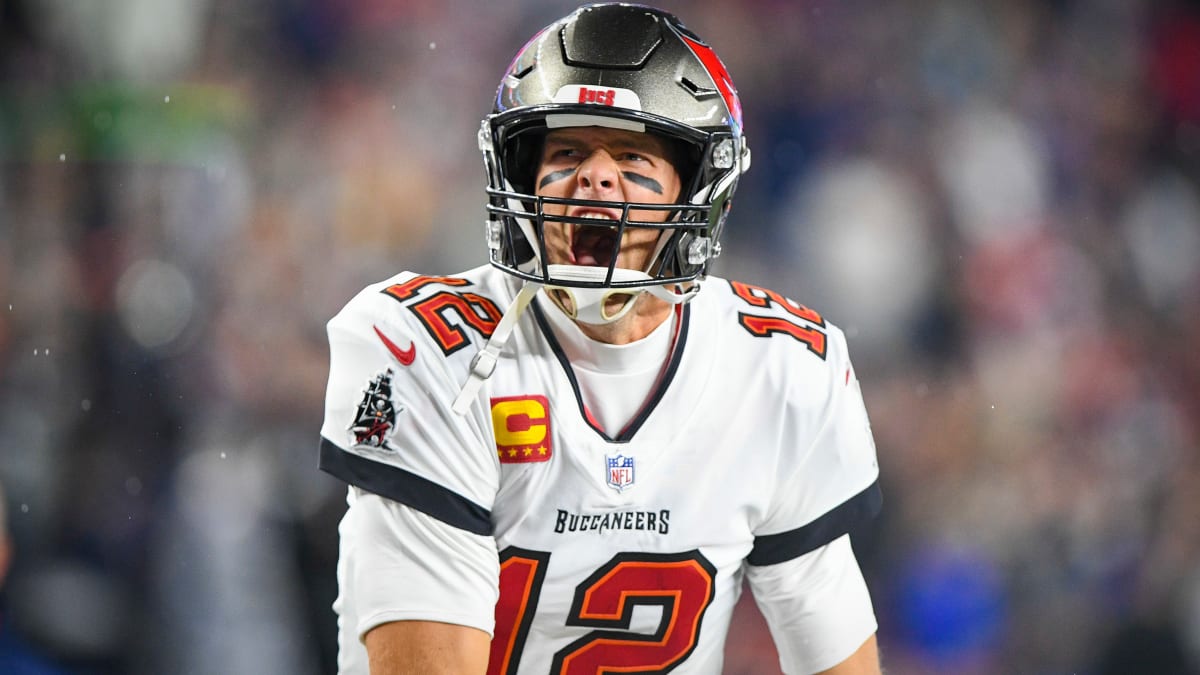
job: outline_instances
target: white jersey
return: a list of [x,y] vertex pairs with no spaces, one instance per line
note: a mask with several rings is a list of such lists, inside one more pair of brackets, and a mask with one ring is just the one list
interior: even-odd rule
[[[558,310],[537,297],[521,320],[470,410],[462,416],[450,411],[473,358],[514,296],[519,282],[489,266],[454,277],[426,277],[405,273],[365,289],[330,322],[331,370],[320,456],[321,468],[355,486],[354,494],[373,493],[415,510],[434,523],[494,543],[500,563],[494,615],[482,616],[495,594],[472,609],[440,587],[454,585],[455,551],[439,551],[437,536],[404,542],[375,542],[399,558],[419,556],[430,589],[412,581],[411,595],[395,599],[375,621],[422,618],[477,626],[494,634],[489,674],[639,672],[720,673],[726,631],[747,570],[777,643],[804,597],[774,603],[754,586],[756,569],[763,584],[788,584],[783,565],[822,550],[879,510],[878,467],[866,412],[841,331],[814,312],[767,289],[711,277],[677,316],[670,356],[642,408],[618,434],[607,435],[590,412],[545,313]],[[342,578],[342,648],[369,626],[350,597],[371,589],[350,589]],[[343,558],[392,531],[385,525],[343,532]],[[875,629],[858,619],[855,647]],[[387,574],[374,572],[360,586]]]

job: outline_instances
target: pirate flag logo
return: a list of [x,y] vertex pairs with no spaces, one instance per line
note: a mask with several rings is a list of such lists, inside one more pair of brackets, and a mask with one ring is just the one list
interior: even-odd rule
[[392,400],[392,380],[393,372],[390,368],[375,377],[364,391],[362,400],[358,406],[355,420],[350,428],[354,435],[356,445],[380,448],[385,447],[387,439],[394,430],[396,413],[404,411],[402,405],[398,410]]

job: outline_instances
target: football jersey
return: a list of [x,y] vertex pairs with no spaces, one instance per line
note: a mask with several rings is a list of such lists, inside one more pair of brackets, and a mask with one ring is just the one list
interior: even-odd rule
[[529,305],[470,409],[462,416],[450,410],[475,356],[520,288],[517,279],[486,265],[453,277],[429,277],[406,273],[364,289],[329,323],[331,369],[320,455],[321,468],[361,489],[393,500],[465,532],[494,538],[501,562],[489,674],[643,672],[720,673],[725,636],[747,566],[770,566],[799,558],[838,539],[879,510],[878,468],[867,415],[842,332],[811,310],[765,288],[709,276],[697,297],[677,310],[671,353],[639,412],[615,436],[604,432],[583,401],[577,380],[545,315],[558,310],[539,296]]

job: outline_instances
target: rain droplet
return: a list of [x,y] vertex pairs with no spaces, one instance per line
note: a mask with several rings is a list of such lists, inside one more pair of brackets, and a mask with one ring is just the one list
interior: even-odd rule
[[84,411],[89,411],[92,406],[92,402],[88,399],[82,399],[81,402],[81,409]]
[[226,452],[222,451],[219,456],[223,459],[227,458],[226,457]]
[[127,493],[132,496],[138,496],[142,490],[142,482],[135,476],[131,476],[125,480],[124,486]]
[[39,351],[36,347],[33,351],[33,355],[36,356],[39,354]]
[[431,50],[435,50],[436,48],[436,42],[430,42],[429,45],[429,49]]
[[29,512],[29,508],[28,504],[23,503],[20,507],[22,513],[27,513]]
[[180,336],[191,320],[196,302],[193,283],[177,266],[161,260],[143,259],[134,263],[123,273],[118,281],[116,292],[120,320],[129,335],[142,346],[152,349],[165,347]]
[[61,162],[66,160],[66,155],[67,154],[63,153],[59,155],[59,161]]

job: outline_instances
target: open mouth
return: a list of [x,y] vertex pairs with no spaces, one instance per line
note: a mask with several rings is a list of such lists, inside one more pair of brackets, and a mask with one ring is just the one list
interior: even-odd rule
[[581,219],[596,220],[596,225],[577,223],[572,228],[571,246],[572,262],[577,265],[607,267],[611,265],[619,245],[617,226],[608,224],[614,221],[607,215],[588,212],[584,214],[577,214]]

